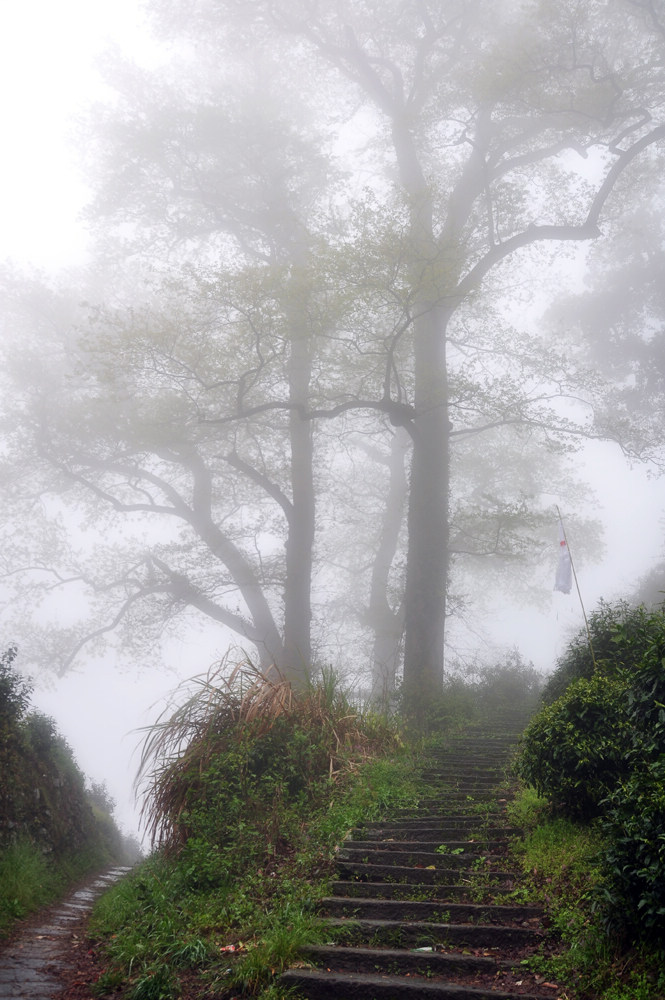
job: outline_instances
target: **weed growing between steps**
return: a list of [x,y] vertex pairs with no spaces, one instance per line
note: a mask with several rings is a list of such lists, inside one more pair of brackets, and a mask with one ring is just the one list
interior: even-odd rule
[[250,672],[227,684],[207,677],[182,708],[149,732],[142,766],[148,789],[146,816],[160,848],[152,857],[98,903],[90,930],[104,940],[108,966],[96,987],[101,997],[120,987],[130,1000],[167,1000],[180,994],[185,983],[188,998],[212,992],[217,996],[250,995],[275,996],[271,980],[294,960],[301,945],[316,940],[319,925],[314,916],[315,902],[326,893],[334,865],[335,849],[350,828],[379,817],[385,810],[412,806],[418,794],[413,782],[413,767],[395,729],[382,718],[355,710],[330,678],[300,694]]
[[619,940],[607,935],[601,904],[608,844],[600,823],[585,824],[553,815],[548,802],[538,797],[532,788],[520,790],[508,809],[510,821],[525,830],[525,838],[515,839],[512,855],[525,874],[525,884],[511,897],[517,901],[543,905],[552,928],[562,947],[554,954],[548,953],[528,961],[532,969],[559,983],[567,983],[583,1000],[663,1000],[665,996],[665,962],[661,946],[642,945],[626,951]]

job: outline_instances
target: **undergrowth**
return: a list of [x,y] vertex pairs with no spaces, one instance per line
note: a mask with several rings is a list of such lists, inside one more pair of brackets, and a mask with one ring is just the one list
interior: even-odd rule
[[601,823],[582,823],[554,814],[549,803],[528,787],[520,791],[509,808],[510,820],[525,831],[525,835],[513,844],[514,857],[524,873],[526,885],[520,889],[520,901],[544,906],[547,921],[560,945],[553,954],[549,951],[528,961],[533,969],[560,983],[566,983],[582,1000],[665,1000],[665,965],[661,946],[644,944],[627,950],[620,939],[607,933],[602,904],[608,845]]

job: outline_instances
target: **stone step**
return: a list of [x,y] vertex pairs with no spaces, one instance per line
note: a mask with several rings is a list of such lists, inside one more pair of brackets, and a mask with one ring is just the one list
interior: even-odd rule
[[291,969],[282,975],[280,981],[285,987],[295,989],[298,995],[309,1000],[417,1000],[421,998],[430,998],[438,1000],[542,1000],[543,994],[523,993],[519,995],[498,989],[468,986],[444,981],[432,981],[415,977],[358,973],[347,975],[343,973],[321,972],[309,969]]
[[543,940],[544,934],[538,928],[506,925],[454,923],[446,921],[410,921],[352,918],[347,919],[331,917],[325,920],[326,930],[331,937],[343,944],[369,943],[375,946],[381,944],[391,947],[410,948],[422,946],[499,948],[504,947],[535,947]]
[[436,853],[442,856],[448,856],[452,851],[459,853],[454,856],[477,855],[480,850],[504,854],[510,842],[506,839],[489,841],[480,839],[475,840],[421,839],[398,839],[386,838],[364,840],[348,840],[344,841],[340,854],[345,857],[348,851],[364,850],[405,852],[415,850]]
[[412,850],[404,850],[401,844],[392,845],[387,844],[377,847],[374,842],[369,842],[365,845],[354,848],[347,848],[345,844],[338,854],[339,862],[361,862],[378,866],[431,867],[464,868],[472,866],[483,858],[482,854],[467,852],[462,854],[438,853],[434,850],[422,850],[419,844],[415,844]]
[[322,899],[319,904],[321,913],[326,916],[366,920],[435,921],[439,923],[471,923],[475,925],[485,923],[500,926],[532,927],[543,918],[542,908],[512,905],[457,903],[441,900],[420,901],[412,900],[384,900],[360,897],[348,898],[334,896]]
[[322,966],[335,972],[343,972],[357,970],[371,972],[395,972],[399,975],[410,974],[426,975],[430,972],[441,974],[479,973],[492,974],[499,970],[507,970],[513,967],[513,961],[492,956],[479,956],[468,953],[435,951],[429,948],[408,951],[397,949],[351,948],[336,946],[314,945],[303,948],[303,958],[317,967]]
[[426,760],[417,779],[422,792],[418,807],[352,830],[338,852],[337,879],[320,905],[321,922],[329,944],[304,949],[303,960],[319,968],[294,968],[281,977],[281,983],[308,1000],[417,1000],[428,996],[451,1000],[536,1000],[553,996],[550,988],[541,990],[534,974],[510,971],[545,941],[541,909],[511,903],[510,895],[520,885],[520,875],[506,866],[510,839],[522,833],[504,819],[513,784],[505,774],[514,750],[515,738],[478,733],[455,741]]
[[483,843],[519,836],[524,832],[516,827],[489,826],[485,828],[476,821],[463,825],[459,823],[445,824],[440,821],[434,820],[426,824],[416,821],[406,821],[402,824],[387,824],[352,830],[350,836],[353,841],[361,839],[365,836],[370,840],[405,841],[438,839],[439,843],[465,840],[477,830],[481,830],[485,839]]
[[339,879],[332,884],[331,891],[334,896],[353,898],[367,898],[403,899],[451,901],[468,899],[472,896],[473,900],[504,897],[515,891],[514,885],[493,886],[480,884],[476,880],[472,883],[461,881],[456,884],[414,882],[409,884],[389,882],[348,881]]
[[[417,883],[432,884],[457,884],[470,874],[463,868],[423,867],[372,864],[360,862],[344,861],[338,864],[338,873],[341,878],[348,880],[378,882],[386,881],[404,885]],[[508,885],[515,889],[520,879],[519,873],[499,868],[491,869],[484,868],[473,876],[481,874],[486,881],[492,879],[487,884]]]

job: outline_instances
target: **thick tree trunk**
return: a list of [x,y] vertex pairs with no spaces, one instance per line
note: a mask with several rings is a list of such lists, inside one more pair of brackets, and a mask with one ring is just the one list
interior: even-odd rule
[[445,268],[440,245],[434,235],[432,193],[420,164],[413,134],[399,118],[394,120],[392,133],[402,185],[409,199],[410,215],[414,317],[415,428],[408,512],[408,543],[405,594],[404,690],[407,703],[415,711],[443,689],[443,654],[448,566],[449,435],[446,341],[447,315],[440,304],[444,299]]
[[449,426],[445,348],[445,317],[439,308],[433,306],[418,320],[415,342],[416,370],[416,430],[412,460],[408,520],[408,544],[405,608],[404,688],[407,701],[417,711],[443,689],[443,655],[448,567]]

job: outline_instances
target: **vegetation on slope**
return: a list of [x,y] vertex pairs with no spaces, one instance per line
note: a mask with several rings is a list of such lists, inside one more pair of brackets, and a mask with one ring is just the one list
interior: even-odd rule
[[[314,916],[316,901],[326,893],[334,870],[336,849],[349,829],[403,806],[413,808],[422,792],[414,778],[414,756],[418,750],[418,736],[406,737],[403,723],[355,706],[330,672],[301,692],[265,677],[246,664],[226,680],[221,673],[197,680],[182,706],[147,732],[141,771],[146,823],[158,849],[132,876],[105,896],[95,910],[93,933],[104,939],[108,964],[95,989],[102,995],[118,990],[133,1000],[156,998],[239,995],[277,996],[276,975],[297,956],[300,946],[320,933]],[[513,652],[499,665],[449,677],[443,698],[430,706],[429,729],[437,738],[495,707],[514,708],[516,689],[535,700],[541,678]]]
[[12,646],[0,658],[0,938],[8,933],[14,922],[58,896],[82,875],[127,857],[128,846],[110,815],[113,805],[102,784],[86,788],[86,780],[65,740],[58,732],[52,718],[30,710],[31,687],[15,670],[16,648]]
[[146,798],[146,820],[158,850],[134,874],[104,897],[95,912],[92,931],[107,938],[108,967],[96,988],[102,995],[123,984],[124,995],[140,1000],[178,996],[186,982],[189,996],[208,989],[221,996],[237,991],[271,994],[273,976],[293,960],[301,943],[315,938],[314,907],[333,871],[335,849],[349,828],[390,808],[412,803],[418,794],[412,779],[412,762],[395,726],[374,713],[353,707],[330,673],[300,692],[245,665],[227,680],[218,675],[201,678],[183,705],[147,732],[141,772]]
[[590,639],[583,633],[571,644],[545,690],[546,703],[524,732],[517,768],[522,777],[542,798],[535,804],[539,822],[522,846],[525,869],[532,873],[532,890],[549,908],[552,920],[568,947],[567,955],[558,959],[559,972],[577,982],[581,996],[618,1000],[656,1000],[665,996],[665,963],[662,950],[665,922],[665,610],[604,603],[590,618]]

